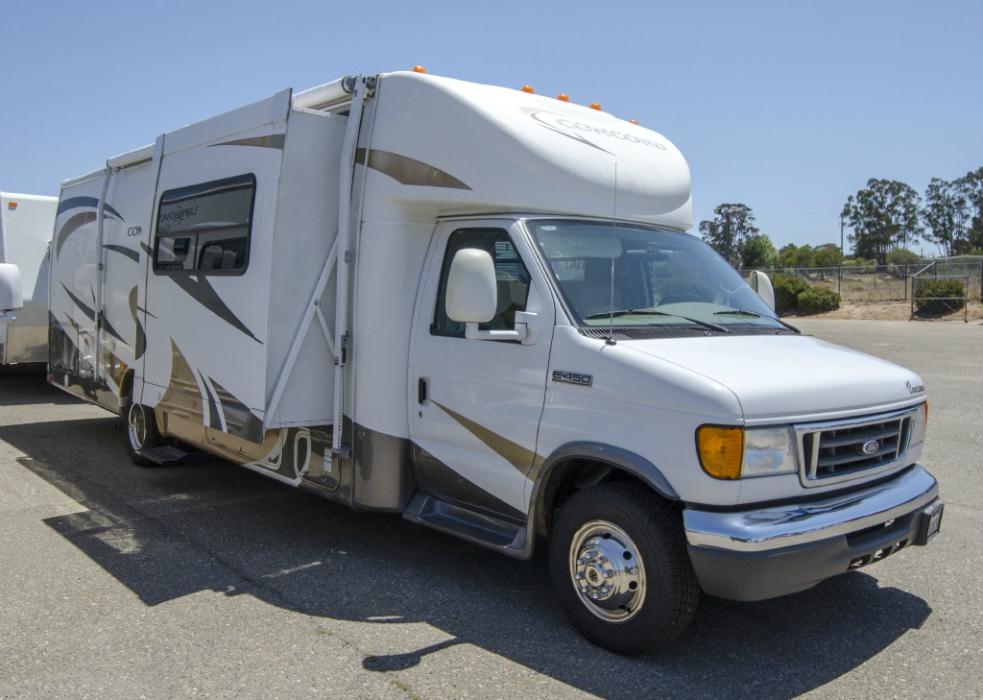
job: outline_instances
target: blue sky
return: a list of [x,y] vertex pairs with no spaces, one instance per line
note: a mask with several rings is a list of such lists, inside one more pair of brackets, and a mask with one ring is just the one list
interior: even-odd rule
[[983,2],[828,1],[824,2],[561,2],[310,2],[155,2],[5,0],[0,18],[0,65],[4,66],[0,110],[0,190],[57,194],[59,181],[99,167],[106,157],[149,143],[156,134],[269,95],[287,86],[303,89],[344,74],[382,72],[424,64],[432,73],[515,87],[530,83],[542,94],[569,93],[575,102],[600,101],[604,109],[662,132],[679,146],[692,166],[696,221],[709,217],[718,202],[744,201],[755,210],[760,228],[778,244],[839,240],[838,214],[845,198],[872,177],[903,179],[921,192],[932,175],[950,179],[983,165]]

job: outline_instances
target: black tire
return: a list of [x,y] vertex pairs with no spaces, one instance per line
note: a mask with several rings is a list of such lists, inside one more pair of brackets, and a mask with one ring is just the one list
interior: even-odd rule
[[[141,450],[153,448],[165,443],[158,430],[153,410],[140,404],[129,402],[123,407],[122,424],[123,437],[130,460],[137,466],[146,467],[156,466],[156,464],[140,454]],[[133,421],[143,421],[144,430],[140,430]]]
[[[604,484],[577,492],[563,505],[555,520],[550,545],[551,576],[560,604],[577,629],[593,643],[620,654],[630,655],[669,645],[687,629],[698,605],[700,589],[688,557],[678,511],[651,492],[631,482]],[[614,595],[591,584],[591,580],[614,588]],[[581,556],[573,557],[571,550],[575,537],[583,544],[575,550]],[[632,551],[640,557],[642,566],[632,568]],[[610,597],[596,602],[587,599],[593,594]]]

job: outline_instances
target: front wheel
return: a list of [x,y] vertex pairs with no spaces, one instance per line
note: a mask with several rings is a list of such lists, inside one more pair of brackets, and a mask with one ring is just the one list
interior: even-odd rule
[[131,460],[135,465],[144,467],[154,466],[154,462],[141,455],[141,451],[162,445],[163,441],[157,428],[153,410],[138,403],[130,402],[126,408],[124,418],[124,429],[127,451]]
[[669,644],[686,630],[692,619],[699,599],[699,587],[691,566],[676,513],[654,494],[629,483],[608,483],[577,492],[564,504],[557,517],[551,540],[550,562],[552,580],[561,605],[579,631],[592,642],[621,654],[634,654]]

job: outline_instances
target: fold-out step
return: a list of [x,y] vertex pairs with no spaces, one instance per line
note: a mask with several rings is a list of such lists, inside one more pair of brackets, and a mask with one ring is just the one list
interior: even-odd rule
[[493,549],[509,555],[524,558],[529,557],[526,551],[527,527],[510,521],[443,501],[429,494],[418,492],[410,501],[403,514],[404,519],[444,532],[456,535],[473,543]]
[[165,445],[157,447],[141,450],[138,455],[160,466],[171,465],[182,463],[192,457],[196,453],[188,452],[172,445]]

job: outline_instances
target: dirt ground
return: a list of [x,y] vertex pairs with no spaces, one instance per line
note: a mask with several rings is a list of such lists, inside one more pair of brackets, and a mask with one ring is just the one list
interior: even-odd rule
[[[899,301],[891,302],[858,302],[844,301],[839,309],[827,313],[805,317],[807,318],[841,320],[909,320],[911,309],[910,302]],[[944,316],[928,319],[916,317],[915,321],[926,322],[951,321],[964,321],[964,312],[961,310]],[[983,305],[979,302],[970,302],[968,309],[968,321],[983,319]]]

